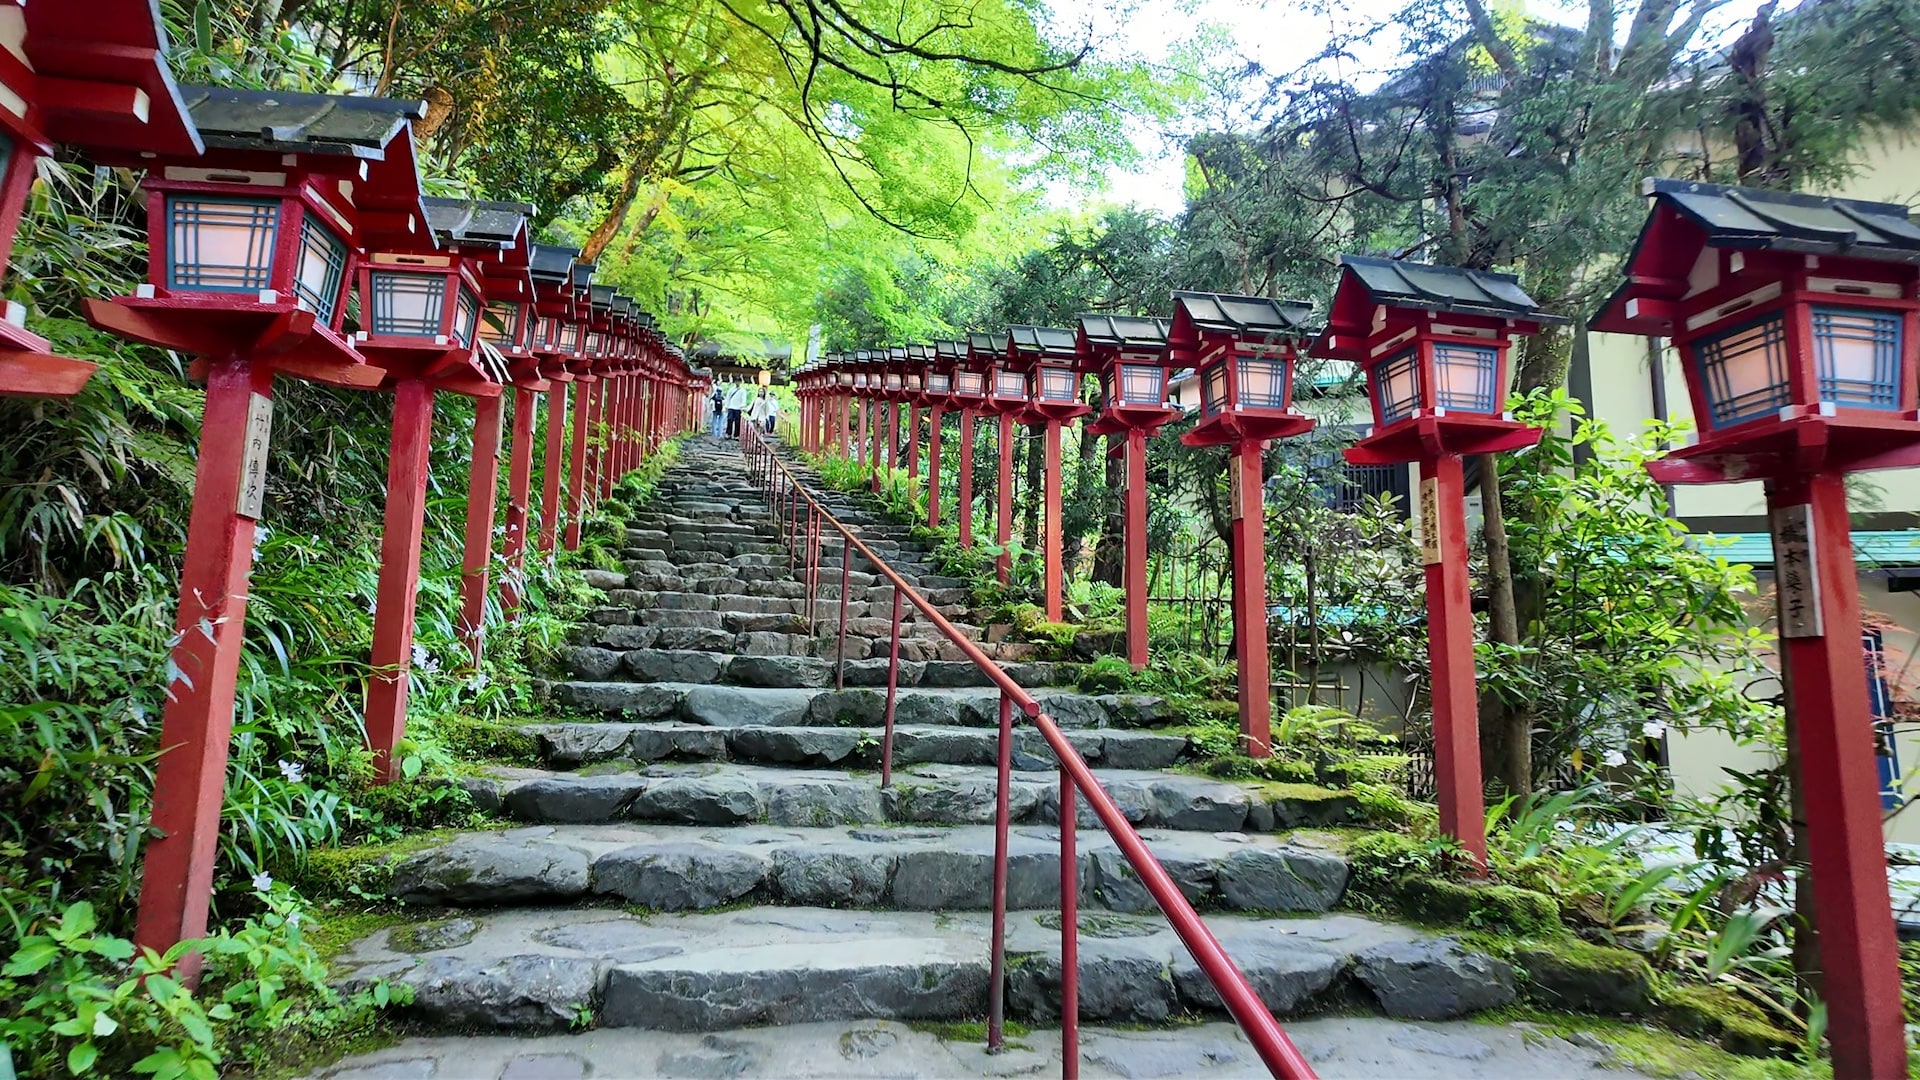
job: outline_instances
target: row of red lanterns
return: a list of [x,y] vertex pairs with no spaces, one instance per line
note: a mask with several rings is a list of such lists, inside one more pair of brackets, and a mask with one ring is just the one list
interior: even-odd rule
[[[1773,532],[1780,637],[1798,737],[1836,1077],[1903,1075],[1905,1056],[1894,930],[1885,871],[1871,717],[1859,638],[1860,611],[1844,487],[1846,472],[1920,465],[1920,233],[1903,206],[1657,179],[1646,184],[1655,205],[1625,269],[1625,283],[1592,320],[1593,329],[1671,339],[1679,354],[1701,437],[1648,467],[1664,483],[1765,481]],[[1308,431],[1314,420],[1291,409],[1295,363],[1304,355],[1355,362],[1366,374],[1374,430],[1346,453],[1353,464],[1420,463],[1421,556],[1426,570],[1436,774],[1442,827],[1482,867],[1486,859],[1462,457],[1525,448],[1541,434],[1503,412],[1513,341],[1564,320],[1545,314],[1508,274],[1347,255],[1324,326],[1309,326],[1310,306],[1263,298],[1176,291],[1172,319],[1082,315],[1077,331],[1019,326],[962,340],[830,356],[798,373],[806,445],[864,454],[868,404],[903,405],[932,411],[961,410],[961,542],[970,543],[972,417],[993,414],[1001,420],[1000,544],[1009,536],[1010,423],[1045,423],[1048,432],[1046,589],[1049,618],[1060,613],[1058,424],[1090,410],[1078,400],[1082,375],[1100,379],[1102,408],[1087,433],[1124,435],[1128,650],[1135,668],[1145,666],[1145,436],[1181,412],[1166,402],[1169,375],[1190,368],[1200,388],[1200,420],[1182,441],[1232,447],[1234,610],[1243,736],[1249,753],[1266,753],[1269,715],[1261,456],[1267,441]],[[939,524],[938,452],[929,460],[930,524]]]
[[[373,98],[176,86],[164,62],[165,36],[150,0],[55,4],[0,0],[0,20],[14,26],[0,50],[0,158],[0,256],[10,247],[36,166],[58,141],[79,148],[98,163],[144,169],[149,239],[148,280],[131,296],[87,302],[87,317],[105,331],[189,354],[207,390],[154,797],[155,836],[145,853],[136,942],[160,951],[206,930],[256,524],[264,513],[276,377],[393,394],[394,405],[380,577],[365,714],[366,737],[382,780],[397,774],[412,653],[434,395],[446,390],[475,400],[460,628],[474,669],[480,666],[491,567],[504,393],[515,396],[500,603],[510,614],[520,604],[531,507],[532,438],[538,394],[547,396],[547,459],[540,547],[578,546],[584,510],[665,438],[694,426],[707,381],[632,300],[601,284],[576,250],[531,244],[528,205],[423,197],[411,132],[425,104]],[[94,365],[53,355],[12,304],[0,324],[0,394],[66,398],[82,390]]]

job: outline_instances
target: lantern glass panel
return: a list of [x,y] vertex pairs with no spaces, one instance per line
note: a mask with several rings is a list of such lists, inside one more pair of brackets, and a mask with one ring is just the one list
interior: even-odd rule
[[255,292],[269,288],[281,205],[276,200],[247,200],[201,197],[173,196],[168,198],[167,288],[178,290],[212,292]]
[[902,377],[900,373],[894,372],[890,372],[885,375],[885,388],[889,390],[898,390],[902,388]]
[[1227,408],[1227,370],[1224,362],[1207,367],[1202,374],[1202,401],[1203,415],[1211,417],[1218,414]]
[[978,397],[985,394],[985,374],[977,370],[959,370],[954,374],[956,393]]
[[335,321],[348,259],[347,246],[309,213],[302,220],[301,258],[294,282],[294,291],[298,300],[314,311],[322,323],[331,326]]
[[1236,359],[1238,386],[1238,407],[1280,410],[1285,409],[1288,402],[1287,361],[1264,357],[1241,357]]
[[906,374],[906,388],[910,390],[917,391],[921,389],[923,384],[923,374],[916,372]]
[[463,286],[459,291],[456,303],[456,315],[454,329],[454,337],[462,345],[472,345],[481,309],[479,299]]
[[481,338],[499,348],[512,348],[518,345],[521,305],[509,302],[499,302],[488,306],[479,329]]
[[951,376],[944,373],[929,373],[927,377],[927,388],[929,392],[937,394],[948,394],[951,389]]
[[1902,342],[1902,319],[1898,314],[1871,310],[1817,307],[1812,310],[1812,327],[1820,400],[1843,406],[1891,411],[1898,408]]
[[1453,411],[1492,414],[1499,406],[1495,385],[1498,361],[1497,350],[1491,347],[1436,343],[1434,349],[1435,407]]
[[438,337],[441,331],[447,279],[442,275],[384,271],[370,273],[370,287],[372,295],[370,327],[373,334],[385,336]]
[[1027,395],[1025,378],[1022,373],[1008,370],[1002,367],[995,370],[995,384],[994,396],[1001,398],[1024,399]]
[[1047,365],[1040,368],[1041,384],[1041,397],[1046,401],[1069,402],[1076,400],[1078,389],[1078,379],[1072,367]]
[[1373,377],[1373,387],[1380,421],[1384,426],[1414,415],[1421,405],[1421,392],[1416,349],[1409,350],[1378,365]]
[[1695,343],[1694,348],[1712,425],[1717,428],[1773,415],[1790,402],[1783,315],[1777,314],[1732,329]]
[[569,353],[576,352],[580,339],[580,329],[577,323],[565,323],[561,325],[559,342],[560,350]]
[[1124,364],[1119,366],[1120,380],[1120,399],[1123,404],[1158,407],[1164,403],[1165,370],[1157,365]]

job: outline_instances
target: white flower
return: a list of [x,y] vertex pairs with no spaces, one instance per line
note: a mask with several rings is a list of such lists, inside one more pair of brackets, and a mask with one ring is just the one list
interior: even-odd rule
[[477,692],[484,690],[489,684],[488,676],[483,672],[475,674],[473,678],[469,680],[467,686],[470,691]]
[[369,615],[377,615],[378,605],[377,596],[368,600],[368,609]]
[[287,913],[285,920],[287,926],[292,927],[299,927],[301,919],[298,911],[292,911]]
[[1664,737],[1668,728],[1662,720],[1650,720],[1642,724],[1642,732],[1645,737],[1651,739],[1658,739]]
[[411,655],[413,665],[422,671],[430,674],[438,671],[438,664],[425,647],[416,643],[412,646]]
[[304,769],[300,764],[282,759],[277,762],[277,766],[287,783],[300,783],[304,777]]
[[270,530],[262,524],[256,523],[254,530],[251,558],[257,561],[260,551],[260,547],[270,536]]
[[1609,749],[1601,757],[1602,764],[1608,767],[1619,767],[1626,764],[1626,756],[1619,749]]
[[267,892],[272,888],[273,880],[269,874],[263,871],[253,876],[252,880],[252,884],[255,890],[263,893]]

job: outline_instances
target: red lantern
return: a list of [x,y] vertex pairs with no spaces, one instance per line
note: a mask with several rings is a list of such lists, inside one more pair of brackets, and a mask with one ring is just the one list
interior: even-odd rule
[[1780,637],[1806,815],[1809,863],[1835,1077],[1849,1080],[1902,1075],[1907,1067],[1896,931],[1887,884],[1875,742],[1861,642],[1861,614],[1845,487],[1847,473],[1920,464],[1920,413],[1916,413],[1916,363],[1920,353],[1920,237],[1905,206],[1654,179],[1645,188],[1655,203],[1626,268],[1627,280],[1592,321],[1596,330],[1671,338],[1678,351],[1701,432],[1699,441],[1647,466],[1664,483],[1764,480],[1772,529]]
[[1062,424],[1092,411],[1079,398],[1080,374],[1078,370],[1075,332],[1051,327],[1013,326],[1008,329],[1006,366],[1024,377],[1028,404],[1024,418],[1040,422],[1043,428],[1043,476],[1042,581],[1043,609],[1049,621],[1058,622],[1063,616],[1064,555],[1063,548]]
[[535,295],[534,313],[536,322],[529,348],[538,362],[538,372],[554,387],[548,392],[541,521],[538,537],[539,550],[552,555],[560,539],[562,477],[566,470],[565,457],[570,407],[579,411],[578,393],[571,388],[575,377],[567,367],[572,351],[564,342],[575,310],[571,271],[579,250],[551,245],[534,245],[529,266]]

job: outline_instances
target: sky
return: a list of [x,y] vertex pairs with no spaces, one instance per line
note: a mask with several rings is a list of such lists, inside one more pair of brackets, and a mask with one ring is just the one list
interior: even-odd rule
[[[1390,19],[1405,0],[1048,0],[1049,27],[1059,40],[1091,41],[1099,55],[1114,58],[1130,57],[1156,64],[1168,63],[1171,50],[1195,37],[1196,28],[1209,23],[1220,30],[1222,43],[1207,59],[1221,69],[1248,63],[1275,74],[1293,71],[1314,57],[1331,34],[1338,30]],[[1138,205],[1169,214],[1183,210],[1182,185],[1184,170],[1181,139],[1203,121],[1188,118],[1165,130],[1142,120],[1128,132],[1142,160],[1139,166],[1109,170],[1106,192],[1096,201]],[[1729,43],[1752,17],[1761,0],[1728,0],[1708,18],[1701,41],[1721,45]],[[1522,0],[1532,16],[1572,25],[1585,22],[1586,1]],[[1358,55],[1344,74],[1364,84],[1369,75],[1390,68],[1395,50],[1384,41],[1375,53]],[[1244,112],[1215,101],[1206,122],[1217,125],[1223,119],[1243,126],[1250,119]],[[1087,192],[1063,187],[1049,188],[1049,201],[1063,207],[1086,204]],[[1626,0],[1620,6],[1630,11],[1636,5]],[[1795,0],[1787,0],[1782,9],[1795,7]]]

